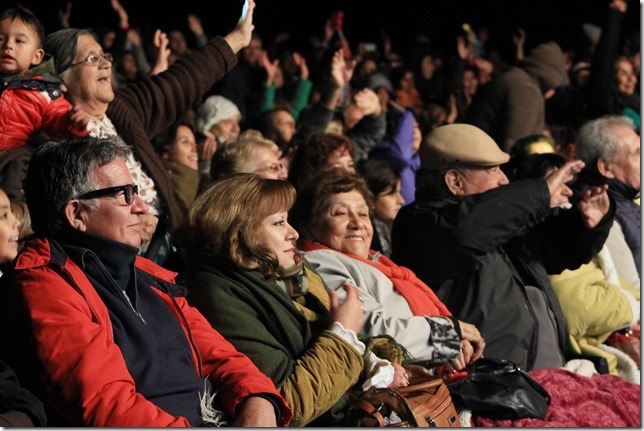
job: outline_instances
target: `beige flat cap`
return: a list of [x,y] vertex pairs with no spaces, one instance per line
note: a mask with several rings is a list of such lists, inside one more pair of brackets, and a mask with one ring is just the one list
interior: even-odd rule
[[421,164],[421,169],[439,169],[453,165],[495,166],[508,162],[510,157],[507,153],[503,152],[491,137],[479,128],[468,124],[459,123],[441,126],[427,134],[420,146],[419,153]]

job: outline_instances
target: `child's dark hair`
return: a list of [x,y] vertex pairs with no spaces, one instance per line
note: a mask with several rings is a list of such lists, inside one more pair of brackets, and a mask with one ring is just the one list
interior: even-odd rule
[[45,40],[45,29],[42,23],[33,13],[26,9],[21,7],[11,7],[13,8],[4,9],[0,14],[0,21],[8,20],[13,21],[17,19],[21,20],[26,26],[35,32],[38,39],[37,44],[38,48],[42,48]]

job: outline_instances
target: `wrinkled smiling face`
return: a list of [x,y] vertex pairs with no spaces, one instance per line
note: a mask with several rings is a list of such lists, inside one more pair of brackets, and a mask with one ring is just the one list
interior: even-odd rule
[[312,229],[313,236],[323,244],[337,251],[354,254],[366,258],[369,254],[369,250],[373,236],[373,229],[367,204],[361,193],[355,190],[349,192],[335,194],[329,199],[327,210]]
[[66,92],[66,97],[74,104],[80,103],[91,106],[99,104],[104,106],[104,110],[114,98],[114,93],[111,81],[111,73],[112,63],[101,57],[97,63],[89,64],[83,61],[91,55],[99,56],[104,53],[99,43],[94,40],[90,35],[81,35],[77,41],[77,51],[71,64],[79,63],[71,67],[71,71],[65,80]]

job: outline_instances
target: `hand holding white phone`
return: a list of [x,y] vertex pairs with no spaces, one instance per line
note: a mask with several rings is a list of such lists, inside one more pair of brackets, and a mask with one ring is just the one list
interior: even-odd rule
[[243,5],[241,15],[239,20],[240,22],[246,19],[249,9],[249,0],[245,0]]

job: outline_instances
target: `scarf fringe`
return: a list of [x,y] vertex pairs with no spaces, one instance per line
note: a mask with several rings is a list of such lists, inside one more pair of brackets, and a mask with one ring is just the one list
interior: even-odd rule
[[203,426],[218,427],[229,425],[227,414],[223,411],[217,410],[214,406],[214,399],[217,393],[210,394],[206,384],[204,381],[204,394],[199,394],[200,398],[201,416],[202,416]]

